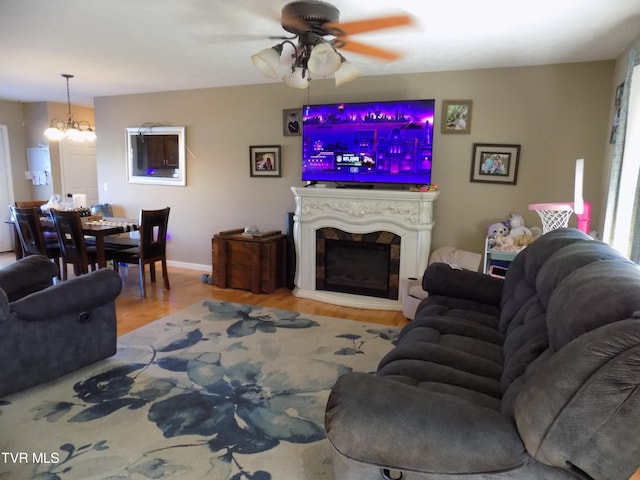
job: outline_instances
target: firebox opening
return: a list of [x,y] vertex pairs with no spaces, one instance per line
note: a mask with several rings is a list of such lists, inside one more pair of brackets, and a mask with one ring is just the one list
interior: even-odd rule
[[386,298],[389,298],[389,271],[390,245],[339,240],[326,240],[325,247],[325,269],[324,290]]
[[321,290],[398,300],[399,296],[399,277],[401,237],[395,233],[384,231],[379,231],[361,234],[348,232],[332,227],[325,227],[316,230],[316,290]]

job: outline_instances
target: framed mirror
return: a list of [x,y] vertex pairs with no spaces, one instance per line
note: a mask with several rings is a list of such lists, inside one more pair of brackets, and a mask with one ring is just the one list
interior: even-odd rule
[[127,140],[127,162],[128,182],[133,183],[186,186],[186,161],[185,126],[142,126],[126,128]]

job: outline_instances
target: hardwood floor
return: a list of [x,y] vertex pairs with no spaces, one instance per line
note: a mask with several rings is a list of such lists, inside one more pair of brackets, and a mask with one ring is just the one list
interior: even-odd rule
[[290,290],[282,288],[271,294],[253,294],[247,291],[231,289],[222,289],[201,282],[202,272],[181,268],[169,267],[170,291],[165,291],[162,282],[147,283],[147,297],[143,299],[140,293],[137,266],[120,267],[120,274],[123,281],[123,291],[116,301],[118,321],[118,333],[122,334],[135,329],[147,323],[207,298],[263,306],[308,313],[395,326],[405,325],[407,321],[401,312],[357,309],[338,306],[295,297]]
[[[220,288],[201,282],[202,272],[183,268],[169,267],[169,275],[171,290],[165,291],[162,281],[151,283],[147,276],[147,297],[143,299],[140,290],[138,272],[138,266],[120,266],[120,275],[123,280],[123,291],[116,301],[116,309],[118,321],[118,335],[124,334],[171,313],[178,311],[201,300],[211,298],[219,300],[258,305],[307,313],[375,323],[392,326],[402,326],[408,322],[401,312],[358,309],[334,305],[295,297],[290,290],[282,288],[271,294],[253,294],[247,291]],[[0,267],[11,263],[15,260],[14,253],[0,253]]]

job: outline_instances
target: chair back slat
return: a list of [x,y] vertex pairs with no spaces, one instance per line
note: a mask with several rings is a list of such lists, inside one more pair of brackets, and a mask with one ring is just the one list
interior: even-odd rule
[[71,263],[80,267],[81,273],[88,273],[88,267],[89,263],[87,247],[82,228],[82,220],[78,211],[64,211],[51,209],[50,213],[54,223],[63,258],[66,263]]
[[141,259],[146,260],[165,257],[166,253],[166,242],[167,230],[170,207],[158,210],[141,210],[139,223],[140,237],[140,245],[139,247]]
[[27,255],[43,255],[48,256],[45,240],[40,219],[40,210],[36,207],[18,207],[10,206],[11,213],[14,221],[24,254]]

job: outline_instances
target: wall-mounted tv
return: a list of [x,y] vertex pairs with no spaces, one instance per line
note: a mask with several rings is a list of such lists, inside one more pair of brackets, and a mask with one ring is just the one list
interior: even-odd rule
[[302,180],[343,183],[359,182],[372,183],[389,183],[423,185],[431,183],[431,176],[433,145],[433,127],[435,100],[430,99],[312,105],[304,105],[302,112],[303,129],[302,138]]

